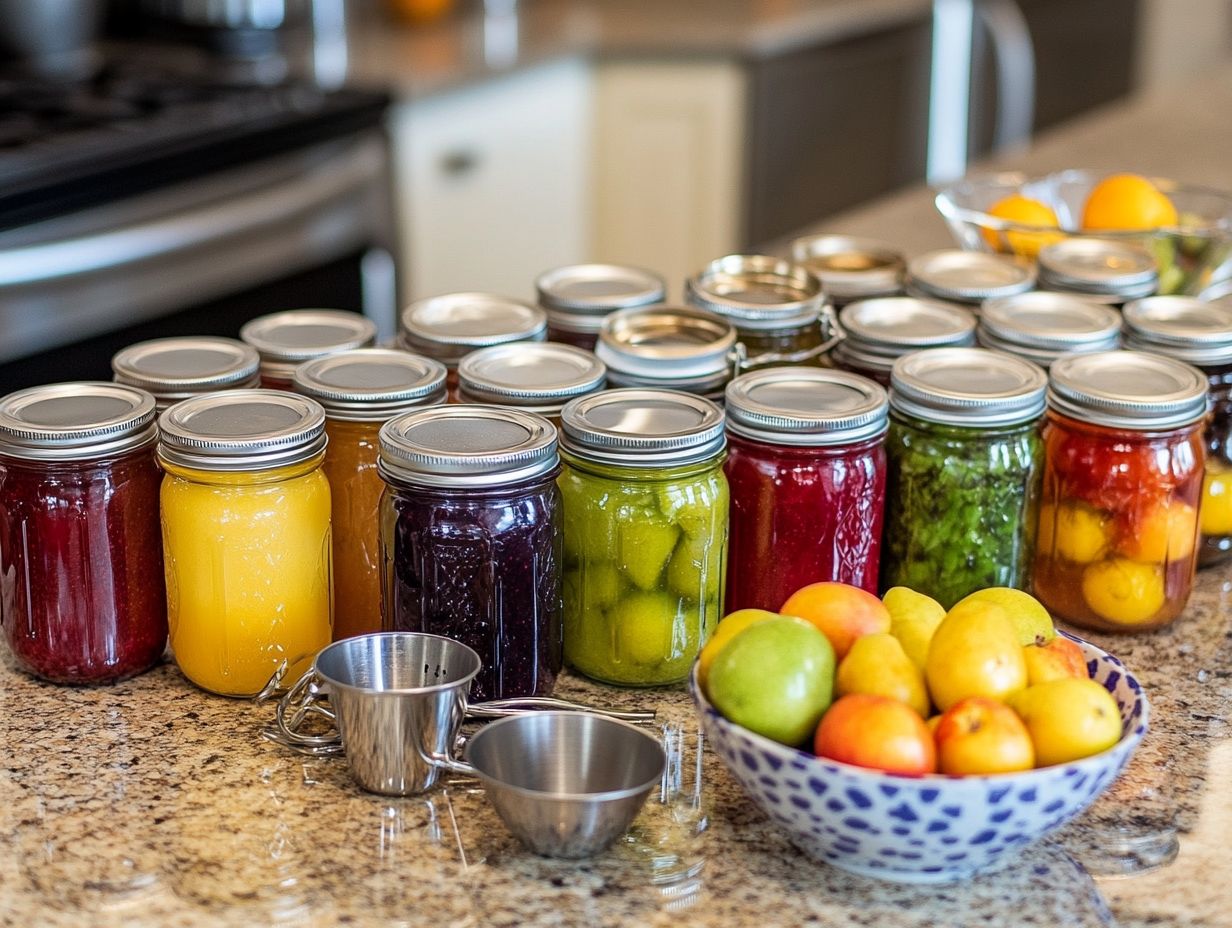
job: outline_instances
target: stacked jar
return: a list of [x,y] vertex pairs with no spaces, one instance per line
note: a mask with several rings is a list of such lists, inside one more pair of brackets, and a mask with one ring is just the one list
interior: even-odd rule
[[664,301],[666,293],[665,283],[657,274],[638,268],[607,264],[582,264],[557,268],[540,275],[536,282],[539,305],[547,315],[547,336],[550,340],[567,344],[589,351],[594,349],[603,319],[613,311],[659,304]]
[[125,385],[89,382],[40,386],[19,391],[0,400],[0,568],[6,581],[1,619],[6,640],[19,668],[57,683],[106,683],[139,674],[161,659],[167,640],[167,616],[158,515],[158,488],[161,475],[155,457],[155,401],[148,393]]
[[324,410],[313,400],[287,392],[268,390],[236,390],[193,397],[171,407],[160,418],[159,460],[165,471],[161,502],[170,640],[177,664],[188,679],[205,690],[228,696],[251,696],[265,689],[275,675],[290,685],[306,670],[316,652],[330,642],[332,620],[330,490],[322,469],[326,443]]
[[776,612],[794,591],[816,581],[839,581],[877,593],[885,488],[885,439],[888,405],[885,390],[866,378],[840,371],[787,366],[738,376],[727,388],[728,454],[725,471],[732,493],[726,607],[730,611],[752,607]]
[[1040,367],[1010,355],[981,348],[949,348],[917,352],[898,359],[892,370],[890,398],[891,424],[887,442],[888,471],[882,587],[906,586],[931,596],[947,608],[974,591],[994,585],[1029,589],[1042,449],[1037,427],[1045,405],[1046,377]]
[[981,346],[1007,352],[1047,368],[1064,354],[1112,350],[1119,346],[1121,319],[1114,309],[1071,295],[1041,291],[985,301],[982,305],[976,339]]
[[132,345],[115,354],[111,363],[115,381],[144,389],[154,396],[159,413],[178,401],[194,395],[221,390],[257,387],[260,382],[260,359],[256,350],[242,342],[231,339],[199,336],[156,339]]
[[722,603],[728,518],[728,486],[721,470],[725,453],[724,414],[718,406],[700,397],[664,390],[624,389],[600,393],[570,402],[562,414],[564,467],[560,480],[564,510],[564,596],[565,658],[572,667],[597,680],[624,685],[658,685],[684,680],[698,652],[723,613]]
[[377,329],[372,320],[353,312],[322,309],[304,309],[275,313],[252,320],[241,327],[240,338],[260,353],[260,385],[267,389],[291,390],[295,368],[305,361],[347,350],[370,346],[374,343]]
[[470,693],[477,700],[550,695],[561,665],[561,502],[555,479],[560,472],[556,428],[539,415],[485,406],[454,405],[406,413],[388,421],[381,429],[379,467],[387,486],[381,505],[382,578],[386,629],[438,634],[461,641],[479,653],[483,664]]
[[544,416],[559,427],[562,408],[572,399],[602,390],[606,383],[606,367],[591,352],[570,345],[547,342],[543,343],[517,343],[478,350],[464,357],[458,368],[460,401],[518,408]]
[[1210,395],[1211,415],[1204,432],[1206,451],[1202,498],[1199,513],[1201,535],[1199,567],[1222,563],[1232,555],[1232,307],[1179,296],[1152,297],[1127,304],[1124,309],[1126,347],[1162,354],[1193,365],[1206,373]]
[[1043,431],[1046,457],[1034,574],[1035,594],[1054,614],[1070,622],[1097,630],[1126,631],[1161,626],[1178,617],[1190,595],[1197,561],[1198,511],[1203,479],[1203,425],[1207,412],[1207,379],[1200,370],[1163,356],[1133,350],[1068,356],[1055,362],[1050,373],[1047,420]]
[[735,361],[736,330],[723,318],[713,313],[691,308],[657,306],[614,312],[603,321],[595,353],[607,368],[607,380],[613,386],[679,390],[721,402],[726,384],[732,378]]
[[336,604],[333,634],[335,640],[382,629],[380,567],[379,510],[384,483],[378,471],[378,433],[385,420],[418,407],[441,404],[445,397],[445,370],[442,364],[401,351],[371,348],[340,353],[303,364],[294,373],[295,390],[319,402],[325,411],[328,442],[323,468],[330,484],[333,551],[333,579]]
[[839,323],[844,335],[830,356],[835,367],[873,379],[884,387],[889,387],[891,369],[898,358],[915,351],[934,348],[971,346],[975,341],[976,319],[970,311],[954,304],[908,297],[888,297],[854,302],[840,310]]

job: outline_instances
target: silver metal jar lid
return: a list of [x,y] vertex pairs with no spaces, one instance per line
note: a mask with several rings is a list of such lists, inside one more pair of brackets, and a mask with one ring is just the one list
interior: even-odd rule
[[240,341],[228,338],[199,336],[154,339],[131,345],[114,354],[111,363],[115,381],[142,388],[153,394],[160,408],[193,395],[227,388],[256,386],[259,378],[260,359],[256,350]]
[[268,375],[289,380],[296,366],[306,360],[374,344],[377,329],[372,320],[353,312],[325,309],[302,309],[276,313],[251,320],[240,329],[240,339],[256,349],[261,356],[261,370]]
[[1179,296],[1159,296],[1128,303],[1123,310],[1127,347],[1160,353],[1196,365],[1221,365],[1232,362],[1232,306]]
[[0,399],[0,453],[23,459],[46,461],[93,459],[133,449],[153,440],[156,434],[154,397],[144,390],[127,385],[105,382],[72,382],[37,386],[16,391]]
[[602,389],[606,381],[606,367],[593,353],[569,345],[546,342],[542,343],[515,343],[482,349],[467,355],[460,363],[458,369],[460,395],[464,401],[525,407],[538,412],[555,414],[572,398]]
[[402,414],[386,422],[379,433],[379,461],[383,477],[432,487],[485,487],[515,483],[551,472],[558,465],[557,429],[543,417],[525,411],[464,404],[434,407]]
[[204,394],[187,399],[163,412],[159,420],[160,433],[159,456],[167,463],[209,471],[259,471],[296,464],[309,460],[324,450],[327,440],[324,430],[325,416],[323,408],[314,399],[279,390],[253,389]]
[[1111,351],[1065,356],[1052,365],[1049,378],[1048,406],[1057,412],[1085,422],[1117,428],[1153,430],[1175,428],[1198,421],[1206,414],[1208,406],[1208,380],[1202,371],[1170,357],[1142,351]]
[[1030,290],[1035,286],[1036,274],[1034,266],[1010,257],[979,252],[950,249],[922,254],[908,261],[906,273],[907,292],[915,296],[969,303],[979,303],[987,299],[1012,295]]
[[610,383],[700,390],[702,384],[722,388],[731,370],[731,354],[736,342],[736,331],[728,321],[717,315],[703,310],[683,307],[657,306],[616,311],[604,319],[594,353],[607,366]]
[[726,387],[726,408],[729,431],[740,436],[780,444],[807,446],[841,445],[868,440],[885,432],[888,422],[888,400],[886,392],[879,384],[855,374],[827,369],[803,367],[777,367],[739,375]]
[[817,321],[824,299],[820,282],[804,267],[784,259],[761,255],[729,255],[713,261],[686,282],[686,297],[688,302],[726,318],[739,328],[751,330],[770,330],[807,325]]
[[977,319],[970,311],[958,305],[909,297],[883,297],[850,303],[839,312],[839,324],[845,336],[835,350],[836,358],[849,360],[869,369],[889,372],[894,360],[906,353],[926,348],[973,345]]
[[649,468],[690,464],[706,460],[719,454],[725,448],[724,413],[719,406],[705,398],[675,391],[631,388],[605,391],[576,399],[567,404],[562,413],[562,448],[580,458],[591,461]]
[[896,361],[891,372],[890,406],[894,410],[930,422],[963,426],[1003,426],[1027,422],[1038,417],[1045,409],[1046,375],[1037,365],[1006,353],[982,348],[961,347],[932,349],[905,355]]
[[824,293],[832,299],[841,302],[896,294],[901,292],[905,261],[901,253],[876,240],[842,235],[826,234],[797,238],[792,243],[792,258],[819,279]]
[[604,316],[616,310],[661,303],[665,299],[666,285],[660,276],[644,269],[621,265],[593,263],[573,265],[552,269],[540,275],[535,283],[539,304],[546,312],[550,324],[565,331],[592,333],[597,332]]
[[1156,261],[1146,250],[1127,243],[1103,239],[1079,237],[1059,241],[1041,248],[1038,257],[1040,285],[1051,289],[1118,297],[1123,300],[1145,297],[1154,293],[1158,287],[1158,267]]
[[1035,291],[987,301],[982,306],[978,332],[981,346],[1000,349],[1046,366],[1065,353],[1111,350],[1118,347],[1121,324],[1120,315],[1108,307],[1071,295],[1053,292]]
[[479,348],[519,341],[543,341],[546,337],[546,316],[543,310],[514,299],[487,292],[458,292],[430,298],[411,304],[402,312],[400,342],[404,347],[452,366],[466,354]]
[[382,421],[413,408],[441,403],[445,400],[447,371],[439,362],[395,349],[366,348],[352,350],[305,362],[296,369],[293,380],[294,390],[317,401],[324,408],[328,418],[351,421]]

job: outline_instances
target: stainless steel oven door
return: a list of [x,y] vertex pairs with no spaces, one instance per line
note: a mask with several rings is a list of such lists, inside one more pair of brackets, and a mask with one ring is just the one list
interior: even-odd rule
[[376,130],[344,140],[338,140],[75,214],[0,233],[0,363],[147,321],[365,250],[363,307],[385,337],[393,333],[397,293],[393,276],[393,231],[387,140]]

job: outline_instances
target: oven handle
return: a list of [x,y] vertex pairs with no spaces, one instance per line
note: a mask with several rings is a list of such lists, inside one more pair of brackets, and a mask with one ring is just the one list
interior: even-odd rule
[[0,288],[44,283],[91,272],[113,269],[179,252],[288,221],[345,194],[379,176],[384,166],[384,152],[377,146],[369,145],[348,150],[346,157],[330,159],[293,179],[192,211],[97,234],[0,251]]

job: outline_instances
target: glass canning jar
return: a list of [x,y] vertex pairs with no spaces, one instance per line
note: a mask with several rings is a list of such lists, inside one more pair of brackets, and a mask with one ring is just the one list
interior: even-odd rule
[[1115,310],[1077,296],[1043,291],[1032,291],[1024,294],[985,301],[981,309],[976,335],[980,346],[1007,352],[1037,364],[1046,369],[1061,356],[1071,353],[1086,353],[1116,349],[1120,345],[1121,316]]
[[606,383],[606,367],[592,352],[569,345],[551,342],[539,343],[522,342],[481,349],[464,356],[458,367],[459,401],[517,408],[542,415],[559,427],[562,408],[572,399],[602,390]]
[[836,368],[863,375],[888,388],[890,384],[890,372],[895,360],[905,354],[928,348],[969,346],[975,343],[976,318],[967,308],[952,304],[909,297],[886,297],[852,302],[839,312],[839,325],[844,337],[831,352],[830,359]]
[[725,319],[711,312],[689,307],[653,306],[617,311],[605,317],[594,353],[606,365],[608,383],[615,387],[666,389],[683,391],[721,402],[726,384],[734,374],[736,331]]
[[567,344],[593,352],[603,319],[616,310],[660,304],[665,300],[666,287],[662,277],[640,268],[608,264],[582,264],[556,268],[542,274],[536,281],[539,306],[546,312],[548,327],[547,336],[551,341]]
[[877,594],[886,473],[884,442],[888,408],[886,390],[864,377],[841,371],[790,367],[761,370],[739,376],[727,387],[728,453],[725,469],[731,496],[730,532],[725,609],[733,611],[749,607],[777,611],[792,593],[809,583],[838,580]]
[[280,670],[287,686],[299,678],[317,652],[330,641],[332,620],[330,490],[322,469],[326,442],[323,409],[313,400],[279,390],[237,390],[192,397],[172,407],[160,416],[159,458],[166,472],[161,491],[163,537],[171,644],[177,664],[188,679],[204,690],[227,696],[253,696]]
[[385,485],[378,471],[378,433],[385,420],[419,407],[441,404],[445,397],[445,369],[440,363],[399,350],[372,348],[349,351],[310,361],[298,367],[293,378],[296,391],[317,401],[325,410],[328,441],[323,468],[330,486],[333,559],[334,617],[333,640],[382,630],[379,518],[380,501]]
[[161,412],[174,403],[193,395],[227,389],[252,388],[260,383],[260,357],[254,348],[234,339],[215,337],[196,336],[155,339],[128,346],[113,356],[111,364],[115,381],[144,389],[155,397],[157,411]]
[[827,297],[837,308],[858,300],[892,296],[901,292],[905,261],[901,253],[879,241],[843,235],[822,234],[797,238],[792,243],[792,259],[817,276]]
[[605,682],[630,685],[655,685],[681,681],[721,616],[728,521],[728,486],[722,470],[725,451],[724,414],[718,406],[700,397],[666,390],[620,389],[571,401],[562,414],[563,471],[560,480],[564,510],[564,617],[566,662],[582,673]]
[[57,683],[106,683],[139,674],[159,661],[166,646],[167,628],[158,521],[158,487],[161,476],[155,457],[154,399],[144,391],[119,384],[87,382],[41,386],[18,391],[0,400],[0,569],[3,575],[3,608],[0,619],[9,648],[21,669]]
[[1221,563],[1232,557],[1232,307],[1187,297],[1161,296],[1128,303],[1123,310],[1126,347],[1162,354],[1193,365],[1206,373],[1210,394],[1211,414],[1204,431],[1206,451],[1202,498],[1199,513],[1200,529],[1199,568]]
[[545,418],[526,412],[463,404],[416,411],[391,419],[380,432],[380,471],[387,484],[381,506],[382,574],[387,629],[431,633],[459,640],[478,652],[484,664],[470,691],[476,700],[549,695],[561,666],[561,503],[556,481],[559,470],[556,429]]
[[1107,631],[1133,631],[1167,624],[1181,613],[1190,594],[1196,565],[1203,469],[1202,429],[1207,410],[1207,380],[1200,370],[1163,356],[1133,350],[1064,357],[1050,371],[1049,412],[1044,431],[1046,458],[1034,575],[1036,595],[1053,613],[1077,625]]
[[343,351],[373,345],[377,332],[375,323],[361,314],[347,311],[326,309],[302,309],[275,313],[253,319],[240,329],[240,339],[258,351],[260,358],[260,386],[269,389],[291,390],[294,369],[305,361]]
[[973,591],[998,585],[1028,590],[1042,454],[1038,425],[1045,403],[1046,378],[1039,366],[1007,354],[980,348],[938,348],[904,356],[894,363],[890,395],[891,424],[887,440],[888,476],[881,578],[883,589],[903,585],[933,597],[947,609]]

